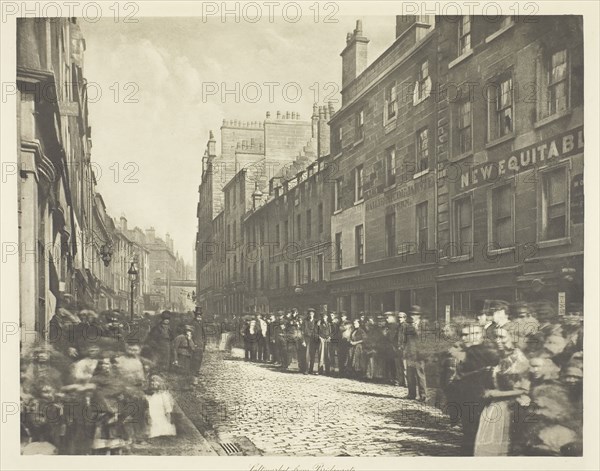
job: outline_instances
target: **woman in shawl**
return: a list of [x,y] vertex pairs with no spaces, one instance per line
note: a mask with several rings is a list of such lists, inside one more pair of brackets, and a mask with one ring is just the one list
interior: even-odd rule
[[348,358],[348,368],[352,373],[352,375],[358,378],[363,378],[366,372],[367,364],[367,360],[363,344],[367,339],[367,335],[359,320],[355,319],[353,322],[353,329],[350,336],[350,350]]
[[507,330],[499,328],[496,332],[496,344],[501,357],[497,366],[491,368],[491,378],[489,378],[489,388],[484,391],[483,399],[489,401],[483,410],[480,421],[475,441],[474,456],[507,456],[510,452],[514,405],[518,404],[524,406],[529,405],[529,382],[528,378],[529,368],[529,362],[521,350],[515,347]]

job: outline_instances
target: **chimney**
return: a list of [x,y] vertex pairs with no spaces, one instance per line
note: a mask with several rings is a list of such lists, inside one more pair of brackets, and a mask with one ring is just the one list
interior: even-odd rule
[[431,29],[434,25],[435,19],[435,15],[396,15],[396,40],[402,36],[403,36],[403,49],[407,50],[422,39]]
[[363,34],[361,20],[357,20],[355,29],[353,33],[348,33],[346,40],[347,44],[341,54],[342,58],[342,88],[344,88],[358,76],[367,66],[367,45],[369,41]]
[[150,227],[150,228],[145,230],[145,232],[148,244],[149,243],[154,243],[155,239],[155,231],[154,227]]
[[216,155],[216,139],[215,141],[213,130],[209,131],[209,139],[207,147],[209,157],[215,157]]
[[121,214],[120,219],[120,228],[122,232],[127,232],[127,220],[125,216]]

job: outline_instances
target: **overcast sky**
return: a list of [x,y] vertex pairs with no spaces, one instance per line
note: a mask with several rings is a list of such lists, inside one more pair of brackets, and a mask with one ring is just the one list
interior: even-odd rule
[[[191,264],[197,224],[196,216],[197,191],[201,176],[201,161],[210,129],[214,131],[220,148],[219,129],[223,119],[263,120],[267,111],[297,111],[303,120],[310,117],[318,89],[319,101],[328,93],[336,101],[335,110],[340,107],[338,90],[341,79],[341,52],[345,44],[346,33],[354,30],[356,17],[340,16],[337,23],[315,23],[310,17],[293,24],[276,17],[274,23],[222,22],[216,19],[204,23],[200,18],[140,18],[138,23],[116,23],[110,18],[94,23],[80,22],[87,46],[84,72],[90,86],[90,121],[93,143],[92,158],[97,164],[98,187],[113,218],[125,214],[131,227],[138,226],[145,229],[153,225],[161,238],[168,231],[174,239],[175,249]],[[394,40],[395,17],[382,17],[362,17],[364,35],[369,38],[369,62],[374,61]],[[222,97],[223,82],[230,91],[239,83],[239,102],[234,93]],[[284,97],[283,86],[293,82],[300,84],[301,97],[296,101],[298,87],[289,84]],[[266,82],[275,82],[272,103]],[[99,89],[102,97],[94,96]],[[261,88],[249,84],[255,81]]]

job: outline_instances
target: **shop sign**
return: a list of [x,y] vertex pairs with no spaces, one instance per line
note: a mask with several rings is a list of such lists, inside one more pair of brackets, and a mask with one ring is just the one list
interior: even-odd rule
[[460,190],[467,190],[488,183],[492,183],[505,176],[509,176],[523,172],[552,161],[582,152],[584,145],[583,126],[577,128],[513,152],[509,157],[495,162],[487,162],[470,168],[466,171],[461,171],[460,178]]

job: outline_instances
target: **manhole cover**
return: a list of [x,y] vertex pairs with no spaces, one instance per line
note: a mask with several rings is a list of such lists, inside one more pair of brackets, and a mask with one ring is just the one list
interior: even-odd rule
[[218,444],[220,444],[221,448],[225,451],[227,455],[233,455],[241,453],[241,449],[234,443],[228,442],[222,442]]

